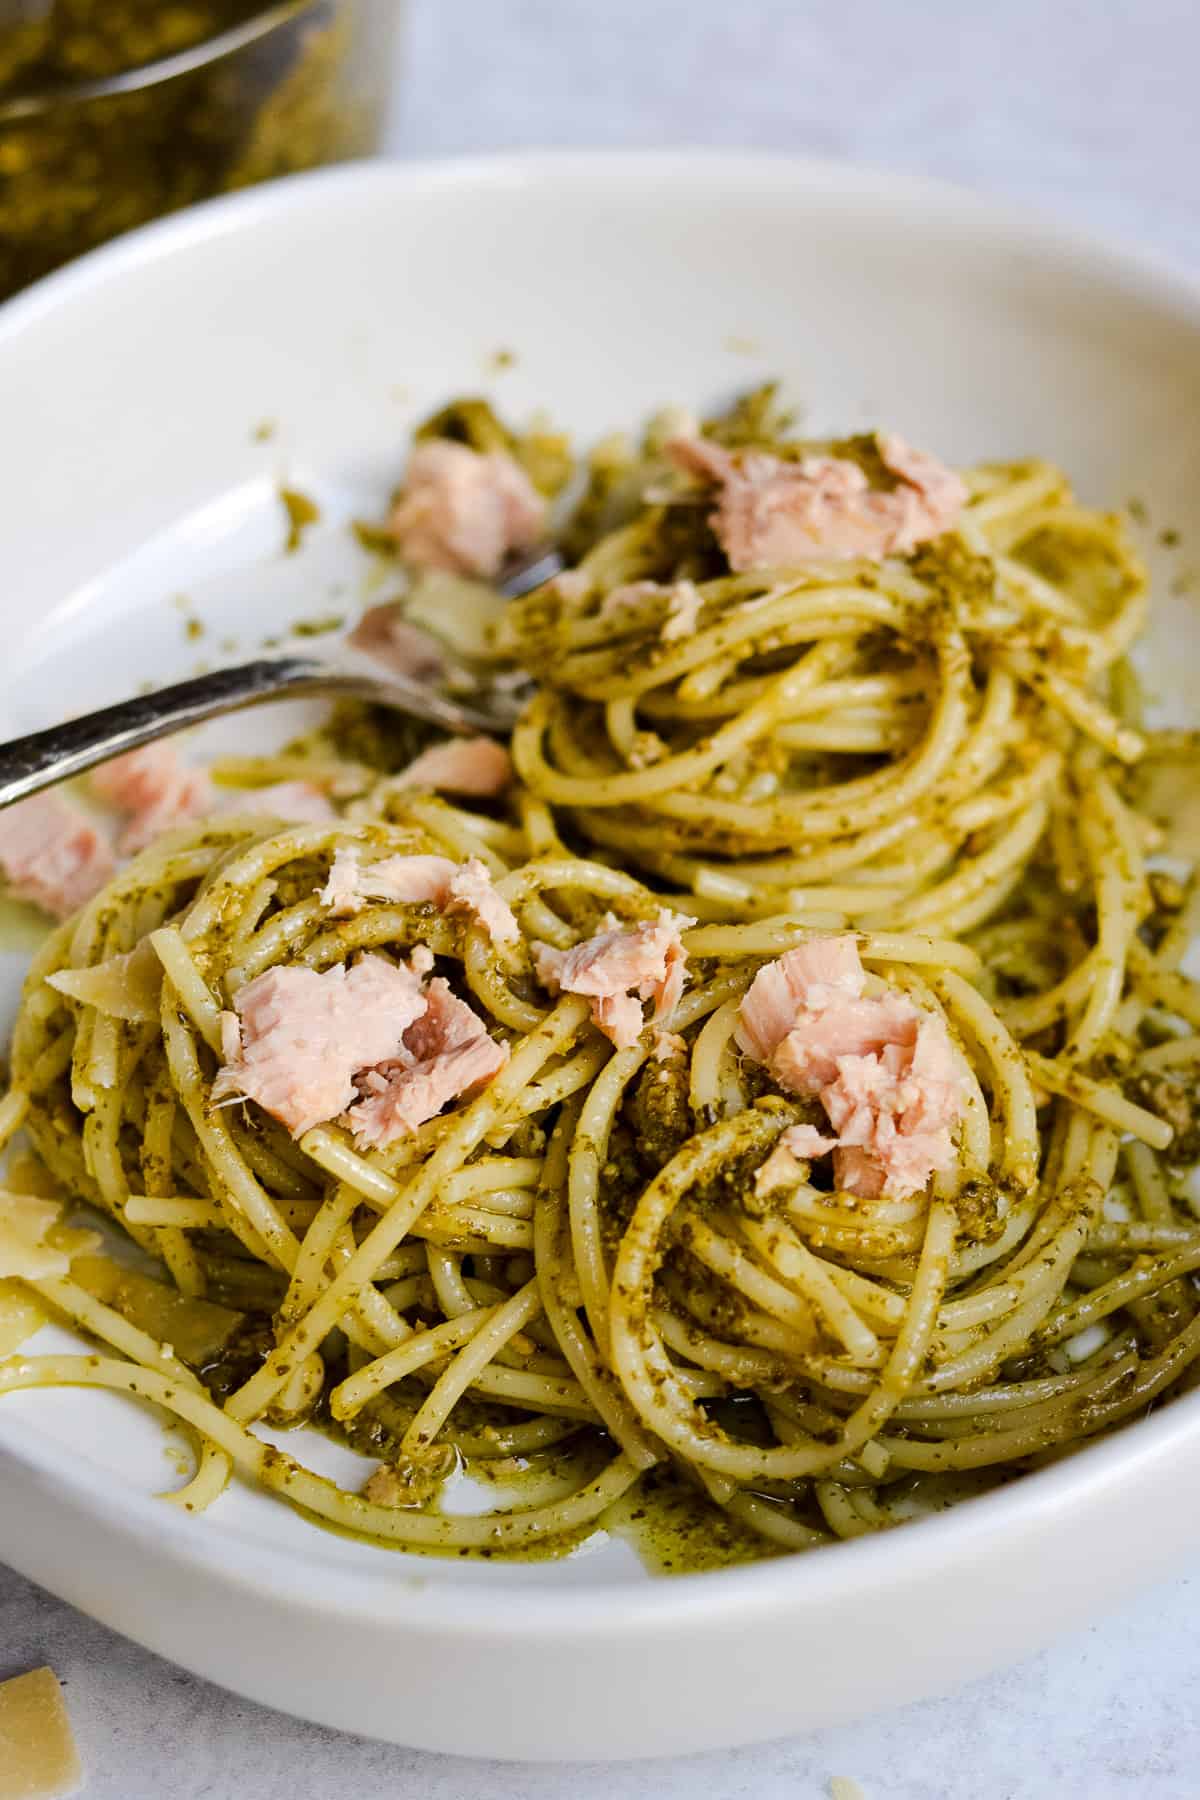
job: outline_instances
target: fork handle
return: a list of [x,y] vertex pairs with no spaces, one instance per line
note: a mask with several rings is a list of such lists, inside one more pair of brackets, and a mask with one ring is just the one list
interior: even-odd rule
[[459,733],[495,727],[495,721],[400,675],[375,669],[358,670],[311,655],[287,654],[216,670],[83,715],[74,720],[0,744],[0,808],[129,750],[214,717],[273,700],[339,692],[385,702]]
[[[328,657],[290,652],[216,670],[87,714],[57,726],[0,744],[0,809],[129,750],[220,715],[273,700],[336,692],[386,704],[459,735],[510,731],[520,709],[516,696],[492,695],[487,711],[439,693],[436,689],[342,646],[340,663]],[[542,546],[512,569],[496,589],[505,598],[517,598],[561,571],[564,563],[557,549]]]
[[76,719],[0,744],[0,808],[124,752],[233,709],[329,688],[330,667],[310,657],[291,656],[258,660],[189,679],[89,713]]

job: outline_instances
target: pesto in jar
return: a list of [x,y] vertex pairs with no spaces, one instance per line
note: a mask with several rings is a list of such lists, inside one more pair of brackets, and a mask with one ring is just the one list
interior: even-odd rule
[[[377,138],[388,59],[374,39],[390,37],[395,9],[365,0],[318,0],[269,8],[234,0],[52,0],[42,21],[0,27],[0,299],[121,232],[197,200],[369,150]],[[236,35],[179,73],[154,67],[164,60],[197,51],[228,31]],[[277,15],[268,30],[238,34],[266,11]],[[120,79],[140,70],[123,92]]]

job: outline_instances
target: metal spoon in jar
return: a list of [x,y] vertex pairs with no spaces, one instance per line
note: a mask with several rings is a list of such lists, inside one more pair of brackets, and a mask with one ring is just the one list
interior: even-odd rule
[[[224,714],[271,701],[323,694],[340,694],[387,705],[460,735],[510,733],[526,696],[527,687],[478,687],[462,701],[413,675],[391,668],[346,637],[320,650],[290,650],[212,672],[88,713],[65,723],[0,744],[0,808],[148,742]],[[559,572],[564,564],[556,551],[544,551],[513,568],[496,586],[504,598],[518,598]]]

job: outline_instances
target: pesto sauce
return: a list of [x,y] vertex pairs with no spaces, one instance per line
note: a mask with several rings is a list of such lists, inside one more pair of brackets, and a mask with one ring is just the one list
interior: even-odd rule
[[350,524],[350,529],[361,549],[371,555],[394,559],[397,554],[397,546],[395,538],[386,526],[355,518]]
[[445,739],[447,734],[438,727],[389,707],[355,700],[340,700],[334,703],[327,720],[318,730],[285,745],[285,756],[311,755],[319,758],[332,756],[338,760],[365,765],[381,774],[394,774],[414,760],[428,745]]
[[329,614],[311,618],[294,620],[291,627],[292,635],[301,638],[311,638],[329,634],[342,629],[346,622],[343,614]]
[[728,1515],[671,1465],[660,1465],[652,1469],[608,1511],[602,1522],[606,1529],[629,1542],[651,1573],[668,1575],[698,1573],[745,1564],[782,1553],[769,1542]]
[[[628,1543],[652,1575],[692,1574],[739,1566],[785,1553],[736,1521],[669,1465],[652,1468],[596,1522],[522,1547],[462,1547],[388,1542],[306,1513],[308,1521],[335,1535],[380,1549],[442,1560],[530,1563],[564,1560],[594,1540],[610,1534]],[[344,1445],[346,1433],[321,1416],[308,1423]],[[503,1485],[519,1506],[520,1475],[506,1468]],[[472,1463],[470,1477],[482,1485],[488,1480],[486,1464]],[[436,1501],[414,1509],[429,1515],[439,1511]]]
[[476,1547],[442,1546],[388,1541],[341,1525],[296,1506],[306,1522],[340,1538],[365,1544],[374,1550],[442,1560],[526,1563],[562,1560],[580,1548],[592,1535],[595,1527],[582,1527],[568,1533],[520,1547]]
[[[305,1513],[308,1521],[340,1537],[369,1544],[373,1548],[441,1559],[517,1562],[536,1562],[560,1560],[578,1549],[593,1536],[597,1526],[586,1526],[522,1547],[462,1547],[390,1542],[334,1523],[326,1519]],[[378,1420],[362,1415],[351,1421],[335,1421],[329,1413],[324,1396],[306,1425],[361,1455],[385,1459],[398,1453],[398,1441]],[[504,1460],[503,1488],[520,1505],[521,1473],[512,1467],[513,1458]],[[487,1462],[481,1458],[470,1465],[470,1479],[482,1486],[490,1480]],[[440,1509],[436,1498],[412,1510],[436,1516]],[[482,1404],[469,1410],[488,1417],[493,1410]],[[599,1458],[597,1472],[605,1459]]]
[[[782,1553],[753,1531],[733,1519],[671,1465],[654,1466],[596,1522],[522,1548],[464,1548],[380,1543],[376,1538],[318,1519],[313,1520],[325,1529],[375,1546],[444,1559],[527,1562],[561,1560],[596,1538],[611,1534],[629,1543],[652,1574],[694,1573],[752,1562]],[[398,1451],[398,1442],[383,1425],[369,1416],[336,1423],[321,1404],[308,1425],[362,1455],[386,1459]],[[531,1477],[555,1466],[553,1451],[535,1460],[505,1456],[492,1465],[488,1459],[471,1459],[468,1477],[482,1488],[490,1483],[503,1488],[507,1502],[521,1506],[522,1462],[527,1460]],[[598,1474],[616,1448],[597,1431],[594,1473]],[[581,1440],[576,1436],[562,1445],[562,1460],[577,1460]],[[511,1417],[480,1402],[471,1410],[481,1417]],[[439,1511],[437,1499],[416,1509],[428,1514]]]
[[288,527],[285,543],[285,553],[293,553],[301,547],[305,530],[320,520],[320,509],[312,499],[298,490],[281,487],[279,497],[285,510]]
[[[121,232],[193,202],[282,174],[365,152],[377,141],[383,81],[372,72],[349,88],[346,63],[369,47],[354,40],[371,29],[367,20],[328,4],[311,5],[255,41],[186,73],[117,93],[75,94],[80,84],[105,80],[194,48],[253,17],[262,7],[246,0],[52,0],[41,19],[0,24],[0,299]],[[6,101],[33,103],[4,118]]]

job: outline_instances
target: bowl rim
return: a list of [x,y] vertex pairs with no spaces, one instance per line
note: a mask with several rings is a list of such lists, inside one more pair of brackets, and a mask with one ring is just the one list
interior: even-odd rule
[[[392,1621],[401,1606],[406,1625],[459,1638],[534,1639],[551,1628],[559,1639],[622,1636],[633,1623],[671,1630],[695,1621],[731,1625],[832,1602],[852,1589],[909,1586],[952,1563],[961,1568],[983,1541],[1020,1537],[1086,1509],[1089,1496],[1116,1482],[1163,1478],[1200,1425],[1200,1390],[1192,1393],[994,1491],[891,1531],[736,1567],[665,1577],[628,1576],[598,1585],[521,1583],[521,1563],[492,1562],[490,1570],[511,1575],[521,1603],[498,1612],[490,1597],[510,1592],[510,1584],[438,1580],[433,1566],[444,1559],[412,1555],[400,1578],[380,1580],[382,1569],[319,1557],[319,1526],[311,1555],[235,1531],[218,1535],[205,1520],[181,1517],[148,1494],[75,1468],[70,1455],[19,1415],[10,1423],[0,1408],[0,1454],[15,1458],[125,1537],[152,1537],[167,1558],[266,1597],[285,1592],[314,1615]],[[134,277],[142,268],[253,228],[262,219],[299,214],[315,196],[408,195],[463,189],[570,185],[576,193],[674,184],[721,185],[740,195],[765,189],[849,202],[903,203],[997,248],[1011,247],[1167,311],[1200,334],[1200,281],[1154,252],[1119,247],[1086,232],[1063,227],[1051,216],[983,196],[954,184],[830,159],[701,148],[668,150],[526,151],[405,163],[380,159],[298,174],[205,202],[134,230],[46,277],[0,306],[0,352],[44,315],[85,299],[92,289]],[[299,1559],[309,1579],[303,1594],[293,1588]]]
[[[211,196],[134,227],[74,258],[0,302],[0,339],[24,326],[28,317],[67,299],[74,287],[118,279],[127,267],[140,267],[252,227],[257,219],[302,211],[323,188],[349,196],[375,188],[411,193],[463,189],[479,184],[494,190],[569,182],[576,187],[611,190],[617,181],[636,194],[658,182],[726,183],[732,190],[789,191],[867,203],[904,202],[966,235],[1023,252],[1035,250],[1046,264],[1095,277],[1122,293],[1157,300],[1200,325],[1200,273],[1154,246],[1117,241],[1064,220],[1051,209],[1017,202],[946,179],[841,158],[683,143],[667,148],[519,149],[412,160],[375,154],[268,179],[232,193]],[[277,0],[278,10],[308,8],[321,0]]]
[[111,74],[82,81],[65,81],[31,89],[19,89],[7,98],[0,98],[0,126],[37,118],[64,106],[74,106],[164,85],[203,69],[270,35],[273,31],[315,10],[322,0],[271,0],[271,4],[258,6],[246,19],[205,37],[184,49]]
[[[383,1555],[405,1559],[390,1579],[388,1567],[321,1556],[325,1530],[312,1520],[313,1545],[277,1547],[260,1536],[215,1528],[211,1521],[179,1513],[154,1495],[77,1465],[69,1451],[29,1426],[28,1414],[8,1422],[0,1411],[0,1464],[10,1456],[109,1531],[139,1546],[152,1536],[157,1554],[176,1565],[269,1601],[283,1594],[313,1616],[386,1623],[402,1615],[406,1627],[463,1639],[536,1640],[551,1630],[559,1641],[623,1637],[632,1624],[669,1632],[702,1620],[715,1626],[749,1624],[808,1606],[818,1610],[851,1593],[917,1588],[944,1571],[971,1566],[985,1545],[1031,1536],[1058,1519],[1079,1523],[1090,1497],[1116,1482],[1165,1479],[1200,1423],[1200,1393],[1193,1392],[1048,1466],[902,1527],[728,1568],[669,1575],[632,1574],[594,1585],[569,1581],[534,1584],[522,1579],[525,1563],[495,1558],[487,1585],[437,1577],[437,1567],[464,1568],[459,1559],[371,1545]],[[518,1595],[517,1607],[496,1607],[496,1599]],[[305,1589],[294,1588],[298,1567],[304,1571]]]

